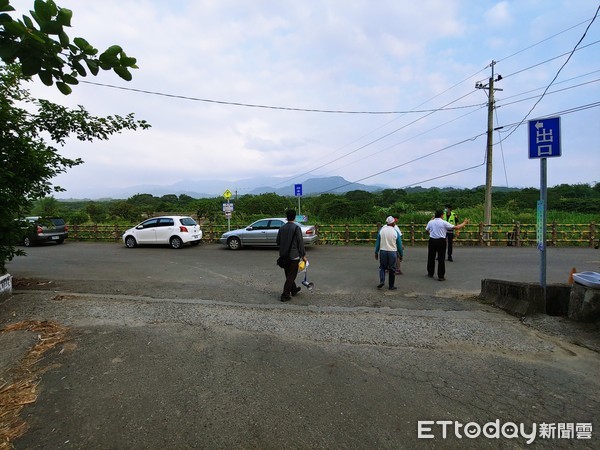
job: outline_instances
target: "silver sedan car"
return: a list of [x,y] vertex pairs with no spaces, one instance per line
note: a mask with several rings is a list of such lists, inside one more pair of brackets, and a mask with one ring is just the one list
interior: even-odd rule
[[[257,221],[244,228],[225,232],[218,241],[222,244],[226,245],[233,250],[237,250],[245,246],[277,246],[276,240],[279,229],[288,221],[284,218],[265,218]],[[315,226],[298,223],[302,230],[303,240],[305,245],[312,245],[316,243],[318,239],[317,232]]]

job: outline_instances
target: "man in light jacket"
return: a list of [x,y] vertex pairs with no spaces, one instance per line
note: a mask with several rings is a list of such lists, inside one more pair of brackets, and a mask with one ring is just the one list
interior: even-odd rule
[[397,256],[403,257],[403,252],[401,236],[395,228],[395,218],[389,215],[386,219],[386,226],[382,227],[377,236],[375,248],[375,259],[380,261],[379,272],[380,282],[377,287],[379,289],[383,287],[385,283],[385,272],[389,271],[389,277],[388,286],[390,290],[395,290],[395,274],[396,270]]

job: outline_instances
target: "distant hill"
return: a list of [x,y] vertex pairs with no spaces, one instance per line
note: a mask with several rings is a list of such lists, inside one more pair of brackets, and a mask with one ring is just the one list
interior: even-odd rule
[[[259,177],[234,181],[220,180],[185,180],[169,185],[140,185],[100,192],[94,194],[86,193],[84,197],[76,198],[76,200],[87,199],[99,200],[126,199],[138,194],[149,194],[159,198],[165,195],[187,195],[193,198],[212,198],[221,196],[226,190],[230,190],[235,196],[248,194],[257,195],[267,193],[276,193],[277,195],[295,197],[295,182],[275,177]],[[372,185],[350,182],[342,177],[334,176],[330,177],[310,178],[302,181],[302,195],[307,196],[329,193],[334,194],[342,194],[357,190],[375,192],[385,189],[396,189],[385,185]],[[426,188],[419,186],[415,186],[403,189],[409,193],[416,193],[436,189],[444,192],[465,189],[461,187]],[[519,188],[495,187],[492,192],[519,190]],[[75,198],[64,198],[70,193],[64,192],[62,200],[72,200]],[[484,188],[482,185],[474,189]]]
[[[221,196],[227,189],[237,195],[272,193],[284,196],[295,196],[295,183],[290,183],[282,186],[282,179],[274,177],[260,177],[234,181],[222,180],[185,180],[169,185],[138,185],[125,188],[99,192],[95,194],[86,193],[84,198],[93,199],[125,199],[138,194],[148,194],[158,197],[173,194],[178,196],[183,194],[195,198],[211,198]],[[368,185],[350,182],[341,177],[312,178],[302,181],[302,192],[304,196],[321,194],[326,192],[340,194],[354,190],[362,190],[372,192],[387,188],[387,186],[379,185]],[[68,191],[62,195],[69,195]]]
[[[356,190],[361,190],[371,192],[379,191],[386,188],[386,186],[376,185],[368,185],[349,182],[342,177],[334,176],[335,177],[315,178],[308,179],[302,182],[302,196],[316,195],[326,193],[340,194]],[[276,189],[264,186],[256,188],[250,193],[256,195],[268,192],[273,192],[282,196],[295,196],[295,183]]]

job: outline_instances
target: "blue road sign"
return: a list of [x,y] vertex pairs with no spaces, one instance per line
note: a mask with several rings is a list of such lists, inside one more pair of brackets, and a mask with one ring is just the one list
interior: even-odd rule
[[536,159],[561,156],[560,121],[560,117],[555,117],[551,118],[539,119],[529,121],[529,159]]
[[295,197],[302,196],[302,184],[295,184]]

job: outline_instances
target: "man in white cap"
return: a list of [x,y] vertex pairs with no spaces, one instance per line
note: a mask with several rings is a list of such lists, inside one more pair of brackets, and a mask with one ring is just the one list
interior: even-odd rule
[[375,259],[380,261],[379,272],[380,282],[377,287],[379,289],[383,287],[385,283],[385,272],[389,271],[389,279],[388,286],[390,290],[395,290],[395,276],[397,256],[403,257],[403,253],[401,235],[395,230],[395,218],[389,215],[386,219],[386,226],[382,227],[377,236],[375,248]]

